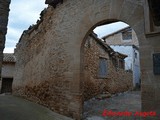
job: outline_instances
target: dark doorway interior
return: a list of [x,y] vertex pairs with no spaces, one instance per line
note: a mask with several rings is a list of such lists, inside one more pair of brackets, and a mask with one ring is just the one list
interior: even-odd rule
[[12,86],[13,78],[2,78],[2,84],[1,93],[11,93],[12,91]]

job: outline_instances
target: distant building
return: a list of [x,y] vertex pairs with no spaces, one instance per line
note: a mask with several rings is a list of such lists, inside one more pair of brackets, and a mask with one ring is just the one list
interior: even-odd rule
[[130,71],[134,72],[133,73],[133,83],[134,87],[139,86],[140,86],[140,70],[139,53],[139,47],[138,40],[136,36],[136,34],[133,29],[129,28],[131,27],[126,27],[126,28],[119,30],[102,38],[108,45],[116,51],[120,52],[129,56],[125,59],[125,70]]
[[132,73],[126,72],[124,69],[125,62],[124,60],[127,56],[127,55],[117,52],[116,52],[108,45],[104,43],[101,39],[97,38],[96,34],[93,34],[93,33],[88,36],[84,45],[84,65],[83,67],[85,76],[83,82],[84,80],[84,99],[86,100],[96,95],[104,92],[117,93],[126,91],[133,88],[132,80]]
[[4,53],[3,55],[2,70],[2,75],[1,73],[2,77],[2,80],[0,82],[0,87],[1,93],[8,93],[12,92],[12,85],[13,79],[15,68],[15,64],[16,60],[13,54],[9,53]]

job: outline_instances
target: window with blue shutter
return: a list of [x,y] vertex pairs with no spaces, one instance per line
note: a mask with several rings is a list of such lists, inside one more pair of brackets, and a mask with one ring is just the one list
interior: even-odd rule
[[106,78],[107,74],[107,60],[104,58],[100,58],[99,61],[99,73],[98,77],[102,78]]

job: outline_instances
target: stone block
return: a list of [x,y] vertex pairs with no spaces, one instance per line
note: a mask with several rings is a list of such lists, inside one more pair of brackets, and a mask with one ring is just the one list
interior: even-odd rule
[[[119,18],[120,14],[122,10],[122,7],[124,3],[124,0],[117,0],[119,1],[115,0],[111,0],[111,2],[110,15],[109,13],[110,18],[114,18],[112,19],[117,18]],[[118,11],[120,12],[117,12]]]
[[119,12],[121,12],[119,18],[121,20],[123,20],[123,22],[127,22],[130,17],[131,17],[134,12],[135,9],[137,5],[135,3],[133,6],[133,3],[125,1],[123,4],[123,6],[121,6],[122,8],[123,9]]

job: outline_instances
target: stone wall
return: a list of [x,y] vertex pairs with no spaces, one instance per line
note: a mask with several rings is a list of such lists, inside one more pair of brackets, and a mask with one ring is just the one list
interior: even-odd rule
[[[140,55],[142,79],[142,110],[153,111],[160,112],[160,103],[159,105],[160,98],[159,94],[160,88],[159,75],[154,75],[153,70],[153,58],[152,54],[155,52],[160,52],[160,48],[159,33],[155,33],[146,36],[145,32],[144,21],[144,0],[132,1],[134,0],[64,0],[63,4],[58,4],[55,9],[51,7],[48,8],[46,14],[43,15],[43,20],[40,22],[38,22],[38,26],[34,26],[34,29],[31,28],[29,31],[25,31],[20,41],[17,46],[16,54],[17,58],[15,79],[13,85],[14,93],[20,95],[25,96],[33,101],[37,102],[42,103],[57,112],[79,120],[81,118],[83,102],[82,98],[83,92],[83,71],[81,66],[83,65],[82,56],[82,47],[86,36],[98,25],[114,22],[118,20],[123,21],[127,23],[135,30],[137,37],[139,41],[140,49]],[[42,98],[40,97],[46,95]]]
[[[57,31],[61,30],[59,26],[55,27],[55,24],[60,24],[61,21],[54,21],[54,16],[57,15],[53,12],[54,8],[50,7],[46,10],[46,8],[41,14],[41,19],[37,25],[31,26],[28,30],[24,31],[18,43],[15,51],[15,55],[17,60],[15,67],[15,73],[13,85],[13,94],[16,95],[21,96],[25,98],[35,102],[43,105],[58,113],[74,118],[80,114],[74,109],[79,109],[75,104],[76,102],[81,100],[81,95],[71,94],[71,90],[70,86],[72,85],[71,80],[76,80],[73,78],[72,59],[70,50],[71,46],[67,37],[62,37],[65,36]],[[59,17],[63,17],[60,14]],[[57,17],[58,20],[58,14]],[[64,26],[65,27],[68,25]]]
[[[118,68],[114,66],[111,55],[110,57],[109,55],[109,51],[108,51],[101,45],[91,36],[88,36],[88,37],[84,46],[84,72],[85,76],[84,83],[84,99],[87,100],[98,94],[105,92],[109,92],[113,94],[116,93],[123,92],[129,90],[131,90],[133,86],[132,81],[132,73],[127,72],[123,69]],[[98,76],[99,64],[99,58],[101,57],[105,57],[103,58],[107,59],[107,77],[102,79]]]
[[2,78],[0,81],[0,92],[1,94],[2,82]]
[[13,78],[14,74],[14,73],[15,69],[14,71],[15,67],[15,63],[3,63],[2,70],[2,78]]
[[[10,0],[2,0],[4,1],[0,1],[0,69],[2,66],[3,52],[4,47],[5,43],[5,36],[7,32],[7,28],[8,20],[9,10]],[[1,73],[1,68],[0,70],[0,75]]]
[[112,45],[132,45],[139,46],[138,40],[136,34],[134,30],[132,28],[132,39],[127,40],[123,40],[122,36],[122,32],[126,29],[123,29],[118,32],[114,34],[114,33],[103,38],[106,42],[107,44]]

